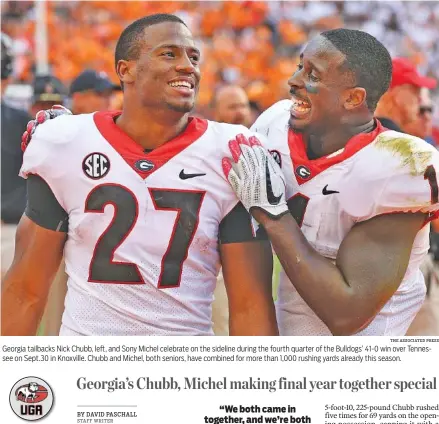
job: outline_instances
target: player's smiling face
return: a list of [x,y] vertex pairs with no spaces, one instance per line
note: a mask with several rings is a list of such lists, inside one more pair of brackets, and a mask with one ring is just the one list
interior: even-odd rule
[[196,47],[191,32],[184,24],[172,22],[165,22],[145,28],[144,39],[138,60],[135,67],[136,81],[135,79],[136,89],[142,97],[142,102],[145,106],[161,108],[165,107],[175,111],[185,113],[189,112],[194,108],[196,96],[198,92],[200,77],[199,63],[200,59],[200,52]]
[[340,121],[345,110],[343,106],[346,100],[347,90],[355,85],[351,75],[342,69],[346,57],[327,40],[323,36],[318,36],[309,43],[300,57],[300,62],[296,71],[289,81],[292,104],[289,125],[293,130],[312,133],[325,131],[328,126]]

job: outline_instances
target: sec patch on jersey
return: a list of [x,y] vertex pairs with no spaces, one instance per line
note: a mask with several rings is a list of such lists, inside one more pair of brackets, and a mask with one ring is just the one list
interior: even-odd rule
[[102,178],[106,176],[110,170],[110,162],[108,158],[105,154],[97,152],[93,152],[85,157],[82,163],[82,169],[86,176],[94,180]]

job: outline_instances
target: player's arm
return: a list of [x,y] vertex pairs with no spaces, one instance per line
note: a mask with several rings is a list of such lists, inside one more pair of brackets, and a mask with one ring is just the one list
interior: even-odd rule
[[278,335],[278,331],[272,294],[271,282],[272,278],[272,253],[270,244],[261,231],[255,239],[252,231],[249,214],[239,203],[222,222],[220,228],[220,251],[223,270],[223,275],[229,303],[229,335]]
[[242,140],[238,138],[229,143],[235,165],[227,157],[223,161],[223,169],[229,181],[244,205],[264,227],[287,275],[301,296],[334,334],[341,335],[353,334],[366,327],[398,288],[406,271],[413,243],[417,233],[425,222],[426,216],[422,213],[405,213],[379,216],[354,226],[341,244],[335,264],[315,251],[304,236],[293,217],[289,213],[285,198],[285,181],[280,169],[265,149],[261,146],[257,139]]
[[35,335],[45,307],[51,283],[60,265],[67,233],[68,218],[66,213],[61,207],[46,182],[36,175],[28,175],[27,185],[28,199],[26,210],[17,228],[16,239],[15,256],[12,264],[4,279],[2,286],[2,294],[1,329],[2,335]]
[[350,335],[358,332],[369,324],[399,287],[407,268],[413,243],[417,233],[425,222],[425,215],[421,213],[404,213],[379,216],[355,225],[344,239],[339,249],[335,264],[315,251],[306,239],[292,216],[288,213],[278,220],[273,220],[261,210],[254,209],[254,216],[265,228],[282,265],[287,275],[298,292],[310,307],[328,327],[334,335]]

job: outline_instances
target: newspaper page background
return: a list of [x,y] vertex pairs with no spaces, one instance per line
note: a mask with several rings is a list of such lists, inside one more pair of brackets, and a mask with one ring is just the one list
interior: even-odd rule
[[2,381],[0,399],[2,422],[9,424],[21,422],[9,405],[10,392],[17,380],[28,376],[41,378],[50,385],[55,400],[51,412],[43,418],[46,423],[191,423],[295,423],[342,424],[355,423],[422,424],[439,422],[438,365],[439,339],[435,338],[303,338],[165,338],[100,338],[71,340],[64,338],[2,338]]

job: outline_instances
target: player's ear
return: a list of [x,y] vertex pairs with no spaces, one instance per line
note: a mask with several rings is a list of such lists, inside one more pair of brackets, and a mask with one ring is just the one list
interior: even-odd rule
[[355,87],[351,89],[349,89],[346,93],[346,98],[345,96],[344,106],[346,110],[351,110],[357,108],[365,103],[367,98],[366,90],[363,88],[359,87]]
[[116,67],[116,72],[121,82],[125,84],[129,84],[135,81],[135,64],[133,61],[119,60]]

